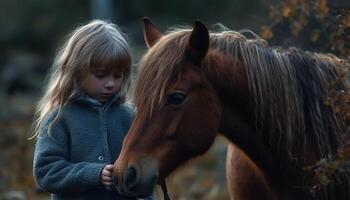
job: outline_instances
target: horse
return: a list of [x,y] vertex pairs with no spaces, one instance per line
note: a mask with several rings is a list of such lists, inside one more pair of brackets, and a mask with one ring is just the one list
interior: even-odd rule
[[147,18],[144,18],[144,37],[148,50],[140,61],[134,92],[135,118],[123,142],[122,150],[113,168],[115,185],[121,193],[134,197],[144,197],[151,194],[157,184],[162,184],[171,173],[191,159],[205,153],[211,146],[216,136],[220,134],[227,138],[229,142],[226,164],[228,188],[231,199],[315,199],[309,188],[314,184],[315,174],[311,171],[305,170],[308,166],[312,166],[321,159],[334,155],[342,142],[342,135],[347,131],[344,119],[325,102],[331,93],[331,84],[338,90],[347,91],[349,85],[343,76],[347,71],[345,67],[346,62],[330,54],[307,52],[294,48],[285,49],[268,46],[267,42],[251,31],[234,31],[224,28],[218,31],[209,31],[203,23],[196,21],[193,28],[176,28],[164,34]]

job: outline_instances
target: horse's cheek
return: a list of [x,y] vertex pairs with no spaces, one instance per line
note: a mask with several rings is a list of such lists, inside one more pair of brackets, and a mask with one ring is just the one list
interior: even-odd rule
[[203,114],[205,115],[198,115],[194,112],[190,115],[186,116],[187,120],[184,120],[191,123],[187,124],[182,124],[181,128],[184,135],[183,137],[184,139],[184,143],[186,147],[187,148],[195,154],[201,154],[205,152],[209,149],[215,139],[218,121],[207,115],[208,113]]

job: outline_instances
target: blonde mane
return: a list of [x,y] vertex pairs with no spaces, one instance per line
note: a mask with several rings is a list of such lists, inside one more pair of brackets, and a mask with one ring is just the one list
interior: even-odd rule
[[[277,48],[268,47],[268,43],[251,31],[243,31],[237,32],[226,29],[216,32],[210,32],[210,49],[214,49],[227,56],[239,58],[244,64],[246,68],[250,95],[255,99],[251,99],[257,120],[256,128],[258,133],[264,134],[271,146],[277,146],[275,152],[281,151],[281,156],[286,155],[290,159],[294,159],[303,152],[307,143],[314,145],[322,157],[327,157],[334,154],[340,142],[340,137],[345,131],[345,125],[338,113],[333,112],[331,108],[326,106],[325,102],[329,96],[332,84],[338,80],[339,75],[346,73],[349,64],[331,55],[307,52],[292,48],[284,50]],[[167,87],[174,76],[180,69],[179,63],[184,55],[185,48],[192,29],[185,28],[183,29],[175,29],[164,36],[146,53],[140,62],[140,69],[136,84],[134,96],[134,103],[137,108],[150,109],[142,111],[152,113],[156,107],[163,105],[163,100]],[[336,87],[346,91],[349,87],[345,81],[339,81]]]

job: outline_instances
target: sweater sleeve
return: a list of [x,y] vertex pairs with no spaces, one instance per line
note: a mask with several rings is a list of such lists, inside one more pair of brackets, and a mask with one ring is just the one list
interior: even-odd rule
[[51,193],[58,193],[81,192],[97,186],[101,184],[100,177],[101,172],[105,164],[101,163],[91,163],[85,162],[73,163],[69,162],[69,138],[64,130],[61,122],[57,122],[52,127],[50,134],[48,135],[47,126],[43,128],[38,138],[34,154],[33,171],[35,179],[40,188]]

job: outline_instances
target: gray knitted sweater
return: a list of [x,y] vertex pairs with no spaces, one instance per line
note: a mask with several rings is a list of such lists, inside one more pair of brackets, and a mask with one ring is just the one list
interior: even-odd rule
[[118,97],[116,96],[104,104],[83,94],[79,94],[67,105],[63,109],[62,117],[53,125],[49,136],[47,132],[49,122],[51,122],[57,112],[53,111],[47,119],[40,133],[38,138],[34,155],[33,171],[35,179],[40,188],[48,192],[52,193],[52,199],[62,199],[66,200],[71,199],[97,200],[104,199],[124,199],[117,192],[107,189],[101,184],[100,175],[102,170],[105,165],[114,163],[120,153],[123,139],[129,128],[133,117],[133,113],[132,109],[125,105],[119,105]]

